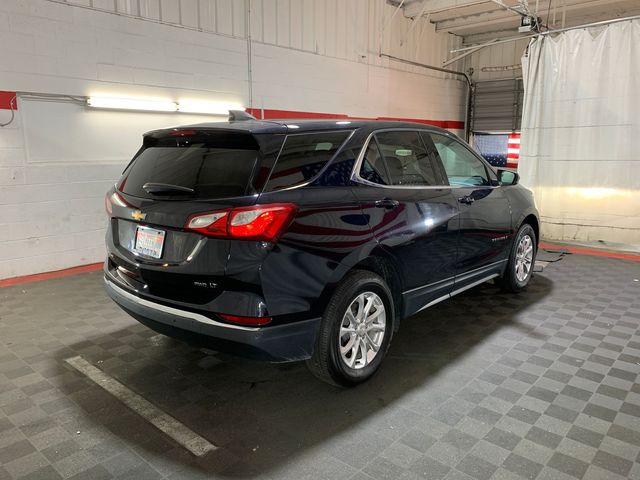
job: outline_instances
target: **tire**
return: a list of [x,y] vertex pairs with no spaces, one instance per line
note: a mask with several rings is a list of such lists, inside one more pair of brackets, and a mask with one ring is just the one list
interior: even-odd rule
[[[511,249],[507,266],[503,275],[497,282],[503,291],[515,293],[522,291],[526,288],[532,276],[537,252],[537,245],[535,232],[530,224],[524,223],[520,227],[516,235]],[[531,251],[529,255],[526,254],[530,247]]]
[[[353,271],[340,282],[326,307],[317,337],[313,355],[307,362],[308,369],[321,381],[340,386],[354,386],[366,381],[375,374],[388,350],[393,333],[394,317],[394,305],[391,292],[382,277],[367,271]],[[371,302],[368,322],[358,323],[359,313]],[[346,353],[340,352],[343,346]]]

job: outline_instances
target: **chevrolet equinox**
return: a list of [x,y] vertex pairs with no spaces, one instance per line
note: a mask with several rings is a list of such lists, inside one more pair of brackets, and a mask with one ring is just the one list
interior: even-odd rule
[[539,217],[530,191],[519,185],[516,172],[494,169],[455,135],[431,126],[405,122],[346,120],[260,121],[242,112],[230,112],[229,122],[197,124],[145,133],[142,146],[106,196],[108,257],[104,269],[107,292],[118,305],[138,321],[156,331],[201,346],[248,357],[277,362],[305,360],[313,375],[338,385],[355,385],[368,379],[378,370],[401,320],[490,279],[511,293],[524,289],[531,278],[539,237]]

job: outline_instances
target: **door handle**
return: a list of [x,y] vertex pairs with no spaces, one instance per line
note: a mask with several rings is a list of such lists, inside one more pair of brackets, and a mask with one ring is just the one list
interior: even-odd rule
[[392,209],[398,206],[399,205],[399,201],[394,200],[387,198],[384,199],[375,201],[375,207],[379,208]]
[[475,199],[472,197],[467,195],[467,196],[460,197],[458,200],[458,202],[469,205],[473,203],[474,203]]

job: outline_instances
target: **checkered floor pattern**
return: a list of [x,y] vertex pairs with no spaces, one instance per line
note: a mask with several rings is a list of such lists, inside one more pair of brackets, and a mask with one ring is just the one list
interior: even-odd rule
[[[640,263],[574,255],[549,265],[535,277],[526,293],[507,296],[488,283],[405,321],[378,376],[357,389],[341,390],[316,381],[300,364],[277,366],[251,362],[195,349],[152,332],[128,317],[104,295],[100,272],[0,289],[0,479],[145,479],[248,478],[255,479],[480,479],[640,479],[640,281]],[[63,361],[78,354],[170,414],[220,448],[202,458],[195,458]]]

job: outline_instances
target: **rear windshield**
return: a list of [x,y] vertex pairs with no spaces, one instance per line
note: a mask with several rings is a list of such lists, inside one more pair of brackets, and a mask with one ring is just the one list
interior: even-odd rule
[[304,134],[295,134],[287,136],[264,191],[272,191],[290,187],[304,182],[316,176],[333,157],[352,131],[335,131],[333,132],[323,132]]
[[[248,195],[253,193],[252,178],[259,156],[258,146],[252,136],[244,134],[240,135],[231,133],[209,134],[191,134],[187,132],[173,137],[153,138],[146,138],[143,149],[125,171],[119,187],[122,192],[133,196],[146,198],[213,199]],[[148,183],[162,184],[193,189],[193,194],[181,190],[150,193],[142,187]]]

